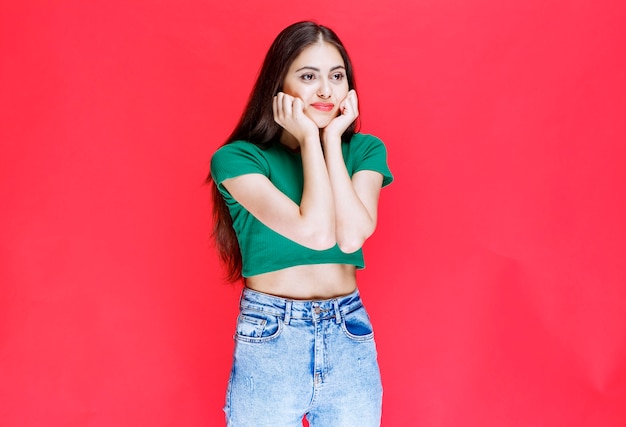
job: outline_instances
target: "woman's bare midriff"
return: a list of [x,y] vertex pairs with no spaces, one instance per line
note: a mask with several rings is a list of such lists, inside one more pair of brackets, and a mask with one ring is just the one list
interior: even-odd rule
[[247,287],[253,290],[285,298],[302,300],[325,299],[346,295],[354,291],[356,287],[355,267],[351,265],[339,264],[317,264],[313,265],[301,265],[258,275],[247,278],[245,282]]

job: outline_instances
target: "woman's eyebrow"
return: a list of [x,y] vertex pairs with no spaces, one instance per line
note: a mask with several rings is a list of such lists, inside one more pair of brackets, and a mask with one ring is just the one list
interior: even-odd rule
[[[311,66],[304,66],[296,70],[296,72],[300,72],[300,71],[308,69],[311,70],[318,72],[322,71],[319,68]],[[334,71],[338,69],[345,69],[345,66],[341,65],[337,65],[337,66],[332,67],[330,71]]]

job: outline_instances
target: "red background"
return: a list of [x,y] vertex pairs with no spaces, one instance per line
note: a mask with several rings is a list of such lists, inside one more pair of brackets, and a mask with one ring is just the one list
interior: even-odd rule
[[379,229],[366,245],[367,268],[359,274],[362,292],[375,324],[385,391],[383,426],[590,426],[626,426],[626,190],[626,82],[626,5],[620,0],[428,1],[293,2],[289,1],[239,2],[116,0],[85,2],[2,1],[0,8],[1,85],[0,234],[0,426],[223,426],[222,406],[230,364],[238,288],[225,285],[208,237],[210,226],[209,188],[203,185],[211,153],[226,138],[240,114],[266,49],[280,29],[297,20],[314,19],[335,28],[349,49],[356,66],[364,132],[379,135],[387,144],[396,182],[382,193]]

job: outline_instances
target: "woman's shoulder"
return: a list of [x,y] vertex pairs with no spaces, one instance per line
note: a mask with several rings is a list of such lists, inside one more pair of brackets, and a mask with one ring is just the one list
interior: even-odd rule
[[271,151],[271,144],[267,147],[263,147],[251,142],[243,140],[236,140],[225,144],[218,148],[213,154],[211,158],[211,163],[220,162],[247,161],[261,161],[268,158],[268,151]]
[[380,138],[374,135],[365,133],[355,133],[348,144],[346,144],[349,151],[354,153],[365,152],[372,150],[386,150],[385,144],[383,142]]
[[262,148],[255,144],[251,142],[243,140],[236,140],[227,143],[219,147],[214,153],[214,155],[221,153],[227,153],[231,154],[242,153],[257,153],[261,152]]
[[267,158],[263,148],[251,142],[241,140],[237,140],[219,147],[214,153],[211,158],[211,172],[215,179],[219,182],[224,179],[229,178],[247,173],[267,173],[269,169]]
[[366,133],[355,133],[352,137],[350,141],[350,145],[354,144],[356,146],[365,146],[380,145],[384,145],[383,141],[378,137],[374,135]]
[[351,169],[353,173],[362,170],[373,170],[381,173],[384,177],[383,186],[387,185],[393,181],[393,177],[389,169],[387,162],[387,149],[381,139],[373,135],[368,134],[356,133],[346,147],[344,152],[347,166]]

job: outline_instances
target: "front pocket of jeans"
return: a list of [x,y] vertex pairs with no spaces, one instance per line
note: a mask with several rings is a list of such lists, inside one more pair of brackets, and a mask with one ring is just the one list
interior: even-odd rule
[[344,332],[350,339],[358,341],[365,341],[373,339],[374,334],[370,319],[365,309],[362,305],[361,307],[343,316],[342,329]]
[[276,338],[280,333],[282,329],[282,324],[278,317],[271,314],[258,311],[249,310],[240,313],[237,322],[235,338],[241,341],[250,342],[264,342]]

